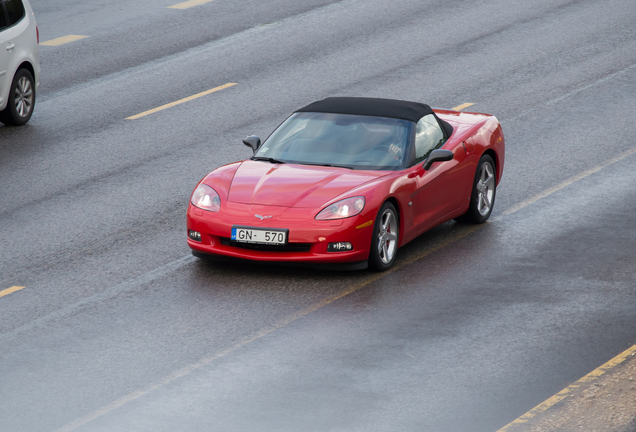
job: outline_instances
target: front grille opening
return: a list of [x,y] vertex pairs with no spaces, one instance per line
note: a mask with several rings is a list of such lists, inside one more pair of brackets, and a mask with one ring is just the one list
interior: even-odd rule
[[289,243],[285,245],[270,245],[246,243],[238,242],[234,241],[229,238],[221,238],[221,244],[223,245],[252,250],[267,252],[309,252],[311,248],[311,243]]

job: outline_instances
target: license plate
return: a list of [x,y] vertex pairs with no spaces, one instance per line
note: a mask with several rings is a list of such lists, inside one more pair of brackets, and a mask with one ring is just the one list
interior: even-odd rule
[[231,235],[231,239],[238,242],[263,244],[282,245],[286,244],[287,240],[288,230],[266,229],[261,228],[241,227],[232,227]]

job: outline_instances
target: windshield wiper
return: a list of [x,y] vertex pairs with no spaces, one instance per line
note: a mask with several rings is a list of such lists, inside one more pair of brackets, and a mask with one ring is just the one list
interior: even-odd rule
[[342,165],[337,165],[325,163],[312,163],[298,162],[299,164],[315,166],[335,167],[342,168],[353,169],[353,167]]
[[253,157],[250,159],[258,161],[266,161],[272,163],[284,164],[286,162],[269,157]]

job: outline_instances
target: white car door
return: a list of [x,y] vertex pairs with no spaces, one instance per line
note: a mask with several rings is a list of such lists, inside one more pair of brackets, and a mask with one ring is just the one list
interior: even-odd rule
[[4,103],[7,96],[8,87],[11,83],[8,72],[10,55],[13,50],[8,50],[8,36],[9,30],[7,25],[7,21],[1,4],[0,6],[0,108],[4,107]]

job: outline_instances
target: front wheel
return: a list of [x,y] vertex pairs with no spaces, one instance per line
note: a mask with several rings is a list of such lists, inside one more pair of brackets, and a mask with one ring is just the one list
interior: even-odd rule
[[496,182],[495,165],[493,159],[488,155],[484,155],[479,161],[476,172],[471,196],[469,209],[465,216],[468,221],[474,223],[485,223],[491,215],[494,204],[496,192]]
[[35,102],[35,91],[34,78],[28,70],[24,69],[19,69],[14,78],[11,85],[6,108],[0,112],[0,122],[9,125],[22,125],[28,122],[32,115]]
[[392,267],[396,259],[399,239],[399,223],[395,207],[389,202],[385,202],[378,213],[374,226],[372,237],[371,248],[369,256],[369,263],[372,269],[379,271],[385,271]]

